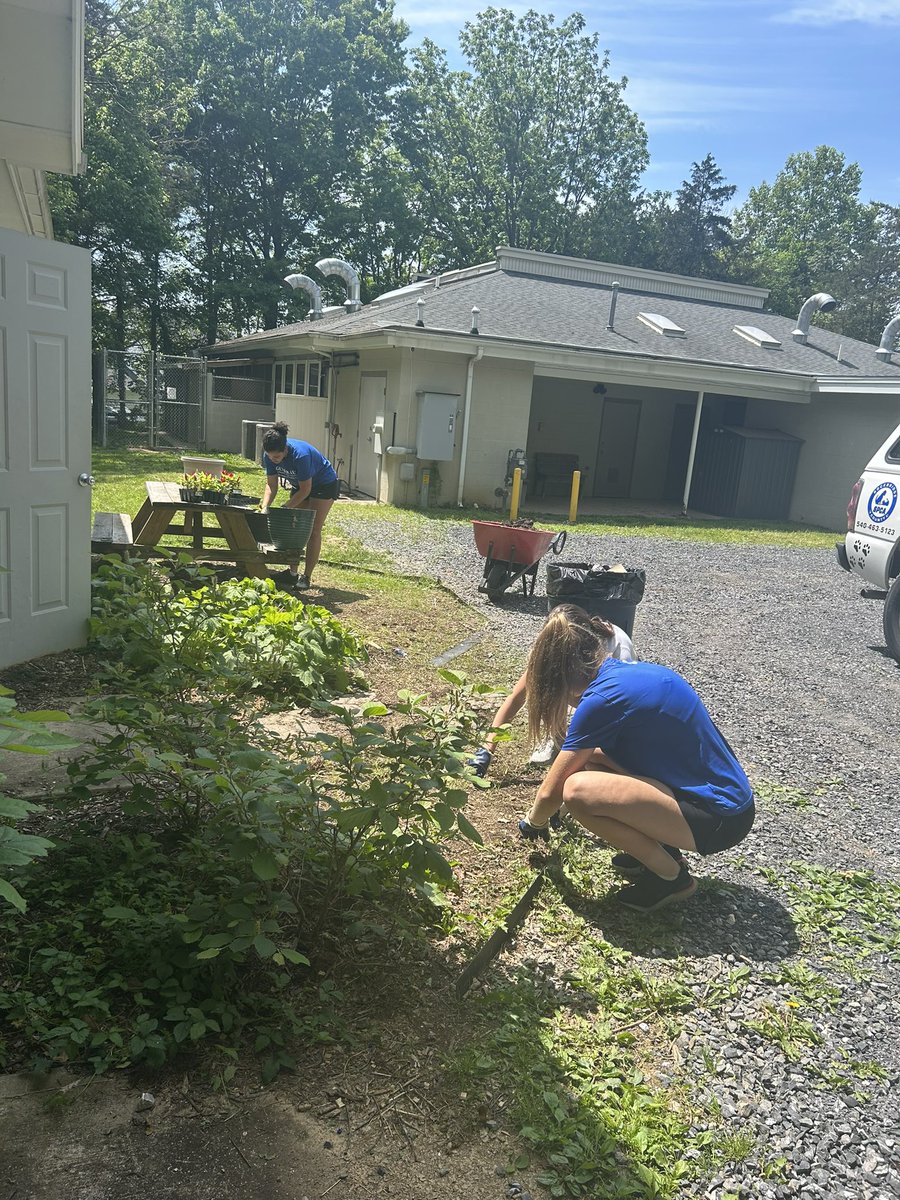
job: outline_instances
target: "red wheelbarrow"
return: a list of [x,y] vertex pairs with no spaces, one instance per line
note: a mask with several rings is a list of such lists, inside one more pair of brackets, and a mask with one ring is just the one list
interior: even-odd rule
[[478,588],[479,592],[486,593],[491,602],[500,603],[505,592],[521,578],[525,597],[533,596],[539,560],[549,550],[558,555],[566,543],[567,531],[556,532],[489,521],[473,521],[473,530],[477,549],[484,559],[483,581]]

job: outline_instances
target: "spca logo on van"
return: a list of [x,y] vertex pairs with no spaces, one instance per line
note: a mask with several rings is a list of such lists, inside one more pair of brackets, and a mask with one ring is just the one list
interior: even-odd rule
[[897,486],[892,482],[885,482],[877,486],[871,494],[867,506],[869,517],[874,523],[881,524],[889,518],[896,505],[898,494]]

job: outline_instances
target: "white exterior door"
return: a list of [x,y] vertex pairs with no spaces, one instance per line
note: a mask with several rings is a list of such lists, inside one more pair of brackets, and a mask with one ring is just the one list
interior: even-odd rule
[[91,334],[90,255],[86,250],[0,228],[0,667],[85,643],[90,605]]
[[386,386],[386,376],[382,374],[362,374],[360,385],[359,417],[354,462],[355,489],[366,495],[376,497],[381,463],[381,453],[386,442],[383,436],[379,437],[377,427],[384,425]]

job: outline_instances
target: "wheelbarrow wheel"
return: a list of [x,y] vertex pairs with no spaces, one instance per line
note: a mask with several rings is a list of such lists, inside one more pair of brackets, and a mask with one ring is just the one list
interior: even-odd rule
[[502,604],[508,578],[507,567],[495,563],[489,570],[485,578],[485,588],[490,602],[497,604]]

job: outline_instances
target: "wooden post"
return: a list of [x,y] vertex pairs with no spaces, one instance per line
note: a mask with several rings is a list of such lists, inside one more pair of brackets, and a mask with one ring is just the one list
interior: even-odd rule
[[573,472],[568,521],[570,525],[576,523],[578,502],[580,489],[581,472],[577,470]]
[[522,469],[518,467],[513,471],[513,476],[510,507],[510,520],[515,521],[518,517],[521,493],[522,479]]

